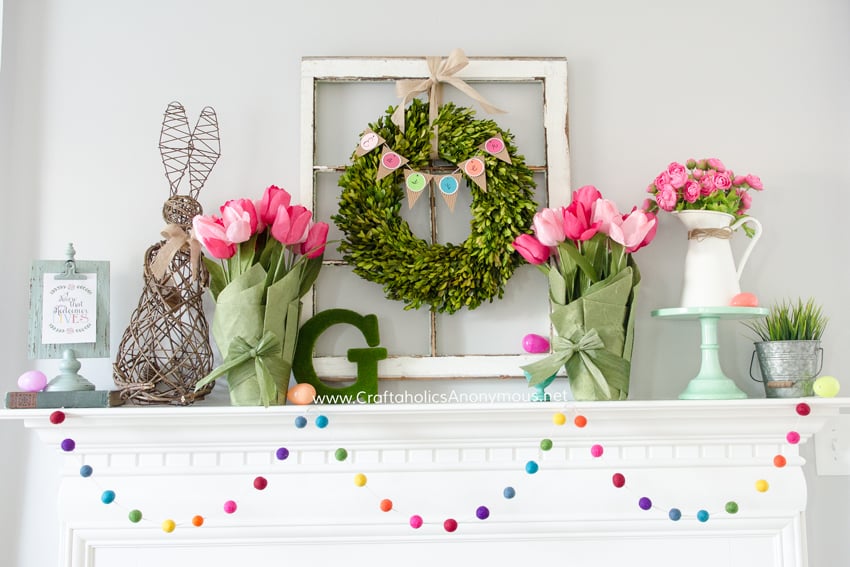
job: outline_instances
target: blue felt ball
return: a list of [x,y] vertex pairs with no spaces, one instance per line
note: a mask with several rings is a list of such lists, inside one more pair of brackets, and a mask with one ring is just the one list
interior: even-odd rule
[[680,520],[682,515],[680,510],[677,508],[671,508],[668,514],[669,519],[673,521],[678,521]]
[[698,521],[703,522],[707,522],[709,518],[709,513],[705,510],[699,510],[697,513],[697,517]]
[[528,474],[534,474],[539,471],[539,466],[536,462],[532,460],[533,461],[528,461],[526,464],[525,469]]
[[324,428],[328,425],[329,421],[327,417],[323,415],[320,415],[316,417],[315,421],[315,425],[319,428]]
[[88,465],[83,465],[80,469],[80,474],[82,477],[87,478],[91,476],[93,472],[92,466]]
[[505,488],[504,487],[503,494],[504,498],[509,499],[511,499],[515,497],[516,493],[514,488],[509,486]]
[[294,423],[296,428],[302,428],[306,427],[307,423],[307,418],[303,416],[299,416],[295,418],[295,422]]
[[107,490],[102,493],[101,497],[101,501],[105,504],[109,504],[114,501],[116,496],[114,491],[110,490]]

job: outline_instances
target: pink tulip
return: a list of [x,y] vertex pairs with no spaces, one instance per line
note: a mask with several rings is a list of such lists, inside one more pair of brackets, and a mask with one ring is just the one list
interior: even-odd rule
[[306,240],[301,245],[300,253],[310,259],[321,256],[324,252],[326,244],[329,226],[326,222],[317,222],[310,225],[308,231]]
[[[590,215],[593,208],[593,204],[598,200],[602,198],[598,189],[591,185],[585,185],[573,192],[572,200],[571,204],[578,204],[575,206],[580,206],[587,216],[585,220],[589,225],[590,221]],[[573,213],[578,212],[574,210]]]
[[563,216],[559,209],[544,208],[533,216],[533,228],[536,236],[540,243],[546,246],[554,246],[564,241],[566,237],[564,229]]
[[533,236],[529,234],[521,234],[516,238],[512,244],[514,248],[525,260],[531,264],[538,265],[543,264],[548,259],[550,252],[550,248],[542,244]]
[[212,257],[219,259],[229,259],[236,253],[236,246],[228,240],[222,220],[215,217],[209,217],[198,215],[193,218],[193,229],[194,235],[204,246]]
[[609,200],[605,199],[599,199],[594,204],[592,214],[592,221],[599,224],[598,231],[610,235],[611,226],[617,224],[621,219],[621,214],[618,210],[616,204]]
[[653,239],[656,233],[657,227],[657,217],[652,213],[648,213],[638,209],[633,209],[623,220],[621,227],[624,241],[620,243],[626,247],[626,253],[632,253],[649,244]]
[[667,172],[669,178],[669,182],[674,189],[681,189],[685,184],[688,179],[688,173],[685,167],[681,163],[673,162],[668,165]]
[[[226,201],[220,208],[221,213],[223,218],[225,213],[225,209],[231,209],[239,213],[240,218],[245,212],[249,217],[251,235],[257,232],[258,222],[258,215],[254,204],[251,200],[242,198],[244,199],[238,199]],[[225,219],[225,225],[227,224]]]
[[289,207],[281,205],[278,209],[273,223],[271,226],[271,233],[274,238],[286,246],[303,243],[306,240],[312,213],[301,205],[297,205]]
[[257,202],[257,210],[260,221],[263,226],[268,226],[273,225],[279,206],[289,207],[291,202],[291,195],[285,190],[274,185],[267,187],[260,201]]
[[745,179],[748,185],[752,188],[758,191],[763,190],[763,186],[761,181],[759,177],[754,175],[748,174]]
[[601,222],[591,223],[590,218],[591,211],[585,211],[582,203],[574,201],[567,207],[562,209],[563,219],[563,225],[566,238],[576,241],[586,241],[593,237],[598,232]]
[[[253,235],[252,226],[252,218],[249,212],[240,205],[233,201],[229,201],[221,208],[223,224],[227,238],[232,243],[238,244],[247,241]],[[254,227],[256,229],[256,216],[253,217]],[[250,203],[253,211],[253,205],[250,201],[244,200]]]

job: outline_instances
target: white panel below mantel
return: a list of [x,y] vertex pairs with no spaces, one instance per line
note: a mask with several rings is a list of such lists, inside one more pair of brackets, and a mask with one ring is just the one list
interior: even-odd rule
[[[4,410],[0,418],[20,418],[54,449],[65,438],[75,439],[78,448],[64,458],[58,503],[63,526],[61,566],[76,567],[219,565],[433,565],[485,560],[494,565],[528,564],[547,560],[594,566],[659,566],[806,567],[804,520],[807,492],[798,447],[784,442],[787,431],[798,430],[804,443],[840,414],[844,401],[811,399],[812,414],[804,418],[795,413],[796,400],[605,402],[558,404],[325,406],[258,408],[196,406],[66,410],[67,420],[57,427],[48,423],[49,410]],[[142,509],[146,519],[135,525],[126,520],[130,508]],[[410,514],[420,514],[427,523],[417,531],[407,525]],[[610,481],[614,471],[626,475],[627,486],[617,490]],[[102,505],[99,494],[108,488],[118,495],[114,504]],[[232,516],[221,511],[224,500],[235,499],[240,507]],[[569,421],[562,428],[551,424],[554,412],[563,410]],[[270,481],[265,491],[255,491],[251,482],[260,474]],[[667,520],[667,509],[676,506],[685,514],[678,523]],[[96,474],[87,480],[78,474],[81,463],[92,464]],[[173,533],[162,532],[160,522],[170,517],[179,524]],[[636,505],[641,496],[652,497],[655,507],[645,512]],[[458,531],[447,534],[441,524],[449,517],[458,520]],[[359,489],[352,481],[356,472],[368,475],[368,486]],[[474,516],[477,506],[488,505],[491,517],[483,521]],[[310,417],[308,427],[296,430],[292,421],[301,414]],[[523,470],[528,459],[540,462],[540,471],[532,475]],[[392,498],[395,510],[382,513],[378,505],[382,498]],[[281,445],[289,448],[290,458],[279,462],[273,454]],[[780,469],[771,464],[777,452],[786,456],[789,465]],[[753,487],[757,479],[768,479],[771,489],[762,494]],[[537,447],[544,436],[555,442],[552,451],[542,452]],[[320,413],[330,418],[328,428],[318,429],[313,422]],[[729,499],[738,502],[740,511],[732,516],[723,510]],[[589,418],[582,430],[571,424],[578,412]],[[201,529],[188,524],[195,513],[207,518]],[[712,517],[703,524],[694,518],[698,510],[707,509]],[[589,455],[593,443],[605,447],[600,459]],[[341,463],[333,455],[342,446],[350,457]],[[515,487],[516,498],[502,498],[504,486]]]

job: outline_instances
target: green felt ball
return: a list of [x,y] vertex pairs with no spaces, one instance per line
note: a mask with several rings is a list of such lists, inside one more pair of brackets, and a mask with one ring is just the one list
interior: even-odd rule
[[136,509],[129,511],[128,517],[129,519],[132,523],[138,523],[142,518],[142,514],[140,510]]
[[334,456],[337,461],[344,461],[348,458],[348,453],[346,449],[342,448],[338,448],[335,452]]
[[544,439],[540,441],[540,449],[544,451],[548,451],[552,449],[553,445],[553,443],[551,439]]

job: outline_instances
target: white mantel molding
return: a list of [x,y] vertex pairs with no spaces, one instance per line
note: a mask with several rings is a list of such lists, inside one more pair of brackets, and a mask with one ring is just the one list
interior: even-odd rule
[[[63,425],[49,424],[50,410],[2,410],[0,418],[20,419],[56,452],[63,438],[75,439],[77,449],[65,457],[58,504],[63,524],[62,564],[77,567],[126,565],[129,558],[159,567],[189,563],[279,565],[282,557],[310,566],[341,561],[355,565],[456,563],[458,554],[467,559],[496,553],[508,562],[587,557],[584,565],[679,565],[685,553],[690,565],[804,566],[806,489],[798,447],[784,441],[789,430],[798,431],[802,444],[849,405],[844,399],[759,400],[420,405],[329,406],[254,408],[197,406],[68,409]],[[126,518],[129,508],[141,508],[147,520],[132,525]],[[99,494],[108,487],[119,495],[113,505],[102,505]],[[427,523],[417,531],[407,524],[410,514],[421,514]],[[163,533],[159,522],[171,516],[179,525],[173,533]],[[236,514],[226,515],[220,506],[230,498],[240,503]],[[626,487],[617,490],[610,480],[615,471],[626,475]],[[262,474],[270,484],[262,493],[252,488],[253,479]],[[441,524],[448,517],[459,521],[458,531],[447,534]],[[684,517],[677,523],[666,518],[669,507],[680,507]],[[392,498],[395,509],[387,514],[377,508],[381,498]],[[801,418],[794,409],[801,400],[812,406],[811,414]],[[482,522],[474,516],[478,505],[487,505],[492,515]],[[654,507],[646,512],[636,505],[641,495],[652,498]],[[187,524],[196,512],[208,519],[201,529]],[[367,487],[357,488],[352,481],[356,472],[368,475]],[[79,467],[89,463],[96,473],[89,479],[80,478]],[[568,417],[565,426],[554,426],[551,416],[560,411]],[[277,447],[287,447],[291,456],[282,462],[274,457]],[[732,499],[740,505],[738,514],[725,513],[724,504]],[[767,479],[771,488],[762,494],[753,487],[756,480]],[[587,417],[587,427],[578,429],[571,421],[578,413]],[[515,487],[518,496],[508,501],[501,495],[505,486]],[[529,459],[540,463],[536,475],[524,472]],[[787,467],[773,467],[774,454],[786,456]],[[543,437],[554,441],[551,452],[538,449]],[[701,508],[711,513],[704,524],[694,518]],[[298,430],[293,421],[303,414],[309,425]],[[334,458],[338,447],[349,451],[345,462]],[[605,450],[599,459],[589,453],[595,443]],[[319,414],[329,418],[325,429],[314,425]]]

